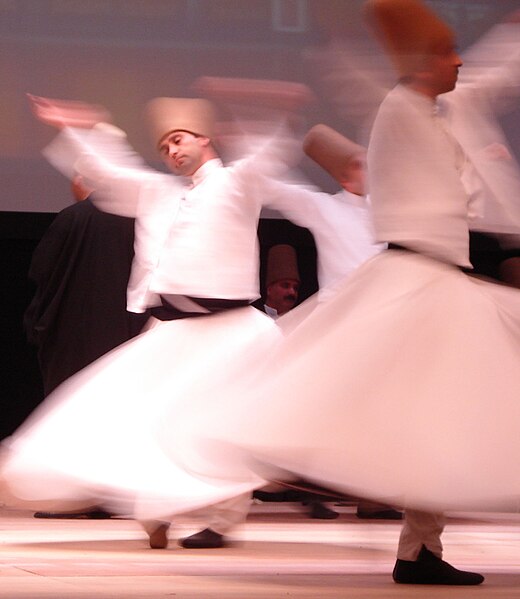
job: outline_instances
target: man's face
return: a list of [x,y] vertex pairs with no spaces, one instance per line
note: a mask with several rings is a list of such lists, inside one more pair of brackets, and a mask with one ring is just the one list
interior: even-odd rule
[[159,151],[163,160],[166,165],[175,175],[186,176],[190,176],[198,170],[205,161],[205,153],[209,143],[209,139],[205,137],[195,135],[189,132],[177,130],[165,137],[162,141],[159,147]]
[[281,315],[291,310],[295,305],[298,299],[299,288],[300,284],[297,280],[289,279],[282,279],[271,284],[267,288],[266,304],[272,308],[277,310],[278,315]]
[[459,68],[463,65],[462,60],[458,54],[453,42],[447,41],[434,48],[434,53],[428,58],[428,75],[432,91],[437,95],[452,91],[455,87],[458,77]]

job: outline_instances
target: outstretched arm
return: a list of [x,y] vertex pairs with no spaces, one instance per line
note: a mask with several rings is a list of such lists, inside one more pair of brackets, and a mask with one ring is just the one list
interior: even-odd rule
[[520,9],[512,13],[501,23],[493,27],[463,55],[464,63],[459,80],[459,84],[453,94],[464,94],[481,103],[496,114],[513,109],[517,106],[520,95]]
[[72,101],[29,96],[32,110],[38,120],[60,130],[60,134],[44,149],[43,154],[55,168],[71,179],[74,174],[81,174],[87,185],[95,191],[92,200],[100,210],[120,215],[134,217],[138,214],[142,186],[161,176],[149,168],[128,144],[124,132],[109,124],[110,116],[107,110],[101,106]]
[[90,129],[98,123],[103,122],[110,123],[111,119],[110,113],[102,106],[76,101],[52,99],[30,94],[27,94],[33,114],[37,119],[46,124],[61,130],[66,127],[77,128]]

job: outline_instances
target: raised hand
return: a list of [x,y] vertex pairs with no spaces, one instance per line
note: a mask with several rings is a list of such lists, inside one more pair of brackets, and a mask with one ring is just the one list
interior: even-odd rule
[[33,113],[37,119],[44,123],[59,129],[64,127],[91,128],[99,122],[110,122],[111,118],[110,114],[103,106],[90,104],[78,101],[50,99],[44,97],[27,94],[31,107]]

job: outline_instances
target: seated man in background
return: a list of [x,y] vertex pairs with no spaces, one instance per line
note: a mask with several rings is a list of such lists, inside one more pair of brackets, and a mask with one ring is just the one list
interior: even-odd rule
[[270,248],[268,254],[267,263],[265,300],[262,307],[263,311],[275,320],[296,306],[298,300],[300,281],[296,252],[293,246],[285,244],[278,244]]
[[[296,250],[293,246],[286,244],[277,244],[270,248],[267,255],[267,261],[265,287],[265,300],[259,308],[275,320],[288,312],[297,305],[299,297],[300,277]],[[317,519],[335,519],[340,515],[325,505],[322,501],[311,494],[304,492],[297,494],[304,504],[309,505],[309,517]],[[269,488],[255,492],[254,496],[261,500],[271,500],[284,497],[283,491],[279,493],[280,487],[274,485],[275,493],[270,493]],[[289,492],[288,497],[293,497]]]

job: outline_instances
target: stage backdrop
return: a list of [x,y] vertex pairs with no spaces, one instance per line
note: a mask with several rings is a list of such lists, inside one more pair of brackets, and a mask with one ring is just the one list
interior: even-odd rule
[[[116,124],[126,130],[133,145],[153,164],[156,158],[147,137],[142,117],[143,105],[154,96],[191,96],[191,83],[201,75],[278,79],[305,82],[315,90],[318,102],[306,112],[306,125],[323,121],[349,135],[353,135],[352,126],[339,115],[334,101],[324,93],[322,82],[307,58],[312,51],[325,45],[333,35],[364,44],[368,36],[361,24],[358,0],[0,0],[0,207],[0,211],[57,211],[71,202],[67,181],[49,167],[39,154],[42,148],[52,137],[53,131],[32,119],[25,96],[27,92],[50,97],[76,99],[104,104],[112,113]],[[433,0],[429,3],[447,18],[458,32],[461,49],[467,47],[487,29],[520,4],[518,0]],[[507,130],[514,148],[520,147],[519,112],[507,120]],[[334,184],[305,161],[303,167],[313,179],[328,190],[334,189]]]

